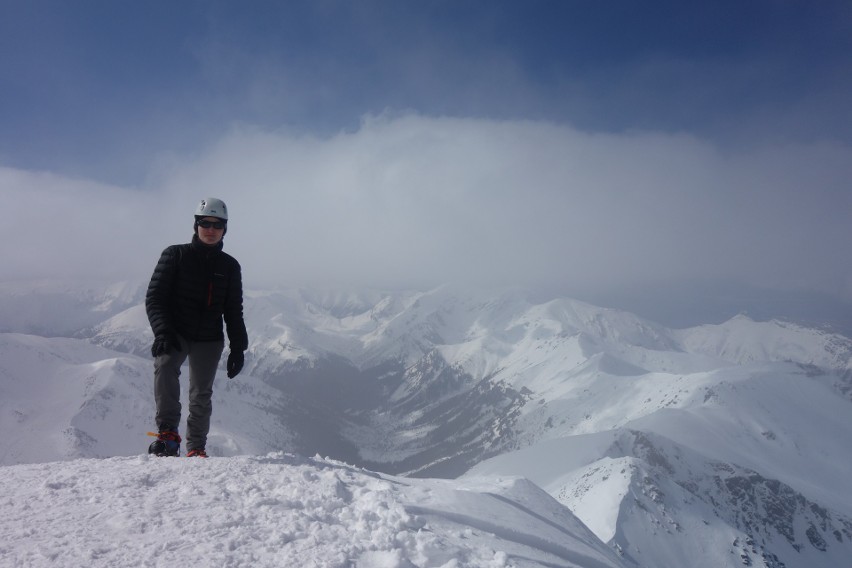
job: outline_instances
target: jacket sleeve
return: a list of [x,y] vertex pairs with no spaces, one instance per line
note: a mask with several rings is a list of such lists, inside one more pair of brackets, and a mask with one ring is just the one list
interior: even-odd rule
[[150,325],[155,336],[171,334],[176,334],[170,308],[172,300],[173,286],[175,278],[178,253],[177,247],[171,246],[164,250],[155,268],[146,293],[146,311]]
[[229,347],[231,351],[245,351],[248,347],[248,339],[247,332],[244,320],[243,307],[243,295],[241,271],[241,266],[234,258],[232,267],[230,271],[229,278],[228,292],[223,315],[229,341]]

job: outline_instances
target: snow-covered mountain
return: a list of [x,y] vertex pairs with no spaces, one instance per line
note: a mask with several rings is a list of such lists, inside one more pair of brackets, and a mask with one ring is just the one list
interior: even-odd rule
[[[218,379],[209,451],[219,456],[262,455],[275,451],[324,456],[391,475],[475,479],[528,478],[576,516],[628,566],[842,566],[852,555],[852,499],[846,479],[852,460],[852,340],[784,321],[755,322],[742,315],[722,324],[673,330],[627,313],[564,298],[532,303],[522,291],[480,292],[443,287],[427,292],[258,291],[246,294],[246,315],[251,341],[245,373],[233,381]],[[39,311],[38,326],[27,326],[23,310],[37,302],[19,288],[4,287],[0,313],[6,331],[44,335],[0,334],[0,425],[10,433],[0,451],[0,462],[9,466],[83,457],[132,456],[145,450],[144,430],[151,428],[150,333],[141,303],[141,287],[126,293],[57,293],[71,305],[54,314]]]
[[416,566],[459,568],[549,567],[624,568],[625,564],[568,511],[536,486],[523,480],[477,480],[455,481],[406,479],[367,472],[339,462],[275,453],[264,456],[178,460],[140,457],[7,466],[2,471],[4,514],[0,521],[0,562],[3,566],[116,567],[201,566],[406,568]]

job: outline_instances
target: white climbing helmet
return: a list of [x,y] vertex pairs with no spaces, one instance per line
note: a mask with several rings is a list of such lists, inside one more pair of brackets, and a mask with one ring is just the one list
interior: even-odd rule
[[195,212],[196,218],[211,216],[227,221],[228,217],[227,208],[224,202],[219,198],[208,198],[202,199]]

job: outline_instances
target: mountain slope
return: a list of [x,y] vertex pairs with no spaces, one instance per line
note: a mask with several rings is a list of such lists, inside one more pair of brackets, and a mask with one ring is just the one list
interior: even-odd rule
[[[488,460],[473,468],[468,474],[475,477],[505,475],[528,477],[572,510],[595,534],[641,566],[734,566],[743,561],[762,566],[840,566],[852,553],[852,517],[840,509],[811,500],[799,490],[776,479],[731,463],[709,459],[692,449],[655,434],[629,429],[616,430],[554,440]],[[702,555],[695,557],[695,543],[701,543]]]
[[[639,566],[681,566],[700,551],[708,566],[832,566],[849,551],[848,524],[852,510],[845,474],[852,462],[848,440],[852,433],[852,340],[782,321],[756,322],[740,316],[722,324],[672,330],[630,314],[564,298],[536,304],[519,291],[473,292],[444,287],[426,292],[368,292],[363,294],[295,291],[249,292],[245,313],[252,341],[244,374],[233,381],[218,378],[211,447],[216,455],[261,454],[275,450],[325,455],[377,471],[421,477],[457,477],[473,467],[470,475],[518,475],[531,479],[572,510],[602,539]],[[22,366],[0,364],[0,386],[11,395],[1,403],[19,418],[7,424],[29,448],[49,421],[27,428],[29,400],[5,384],[10,380],[31,382],[56,406],[73,399],[78,410],[63,408],[53,430],[67,431],[68,439],[39,453],[6,452],[3,463],[50,460],[47,455],[74,457],[135,454],[147,441],[127,443],[150,425],[149,331],[138,304],[86,328],[87,341],[110,349],[97,351],[83,340],[46,339],[10,334],[0,336],[8,361],[22,361]],[[103,368],[102,385],[85,390],[86,377]],[[41,360],[54,362],[32,377]]]
[[572,514],[535,486],[522,480],[457,482],[401,479],[363,471],[341,463],[277,453],[261,457],[182,459],[139,457],[83,460],[3,467],[0,482],[5,514],[0,519],[0,564],[21,567],[74,566],[133,567],[201,565],[206,566],[403,568],[423,565],[468,568],[540,567],[626,568],[617,555],[592,535]]
[[[151,361],[131,355],[125,355],[74,338],[47,338],[18,334],[0,334],[0,428],[7,433],[0,448],[0,464],[28,463],[87,457],[127,456],[141,453],[148,442],[144,432],[153,428],[153,390]],[[221,376],[214,402],[217,409],[213,417],[209,447],[221,455],[265,453],[289,444],[291,436],[283,418],[290,407],[286,395],[257,381],[229,382]],[[183,400],[188,387],[183,380]]]

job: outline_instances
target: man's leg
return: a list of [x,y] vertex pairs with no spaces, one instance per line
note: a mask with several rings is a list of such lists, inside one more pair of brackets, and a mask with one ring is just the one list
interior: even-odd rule
[[180,369],[188,354],[188,343],[180,337],[181,351],[172,350],[168,353],[155,358],[154,389],[156,408],[156,423],[159,431],[178,431],[181,417],[180,388],[179,378],[181,373]]
[[189,396],[189,414],[187,422],[187,450],[205,449],[212,411],[212,401],[213,385],[218,366],[224,347],[224,340],[208,342],[193,342],[189,358],[190,373]]

